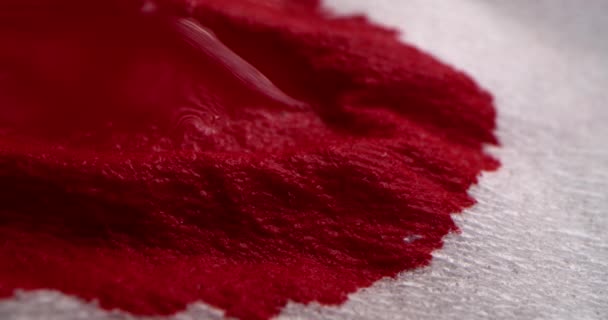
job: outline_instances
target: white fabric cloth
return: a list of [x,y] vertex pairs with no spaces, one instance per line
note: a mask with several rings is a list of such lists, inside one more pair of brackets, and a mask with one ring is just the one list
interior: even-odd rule
[[[499,171],[482,175],[481,184],[470,191],[480,203],[455,218],[463,233],[449,235],[442,250],[436,251],[430,267],[403,273],[395,279],[386,279],[351,295],[348,302],[340,306],[330,306],[289,304],[278,319],[532,319],[608,319],[608,35],[608,0],[521,0],[513,1],[485,0],[327,0],[329,6],[342,13],[366,12],[373,20],[404,30],[404,38],[468,73],[495,95],[498,110],[499,134],[503,147],[491,150],[504,164]],[[63,319],[125,320],[134,318],[124,313],[103,311],[93,305],[49,290],[17,294],[14,298],[0,301],[0,320]],[[199,303],[169,319],[221,319],[222,312]]]

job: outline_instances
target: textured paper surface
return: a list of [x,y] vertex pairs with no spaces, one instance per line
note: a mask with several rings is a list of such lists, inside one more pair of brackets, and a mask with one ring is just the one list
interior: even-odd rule
[[[470,190],[480,204],[455,217],[463,233],[447,236],[444,249],[435,252],[431,266],[411,272],[405,272],[395,279],[387,279],[351,295],[347,303],[335,307],[290,304],[278,318],[283,319],[442,319],[455,318],[478,319],[494,318],[511,319],[608,319],[608,36],[608,1],[598,0],[579,1],[561,0],[528,1],[436,0],[330,0],[329,4],[342,13],[365,12],[376,21],[405,30],[404,38],[468,73],[495,95],[499,116],[499,135],[503,146],[491,151],[501,159],[503,166],[498,172],[483,175],[480,185]],[[0,301],[0,319],[17,320],[50,319],[143,319],[122,313],[99,310],[96,306],[52,291],[17,293],[14,298]],[[222,312],[198,303],[171,319],[221,319]]]

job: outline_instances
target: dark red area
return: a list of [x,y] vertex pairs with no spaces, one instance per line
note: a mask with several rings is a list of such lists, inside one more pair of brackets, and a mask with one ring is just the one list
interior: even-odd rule
[[182,310],[190,303],[201,300],[242,319],[265,319],[277,314],[287,302],[335,304],[344,302],[347,295],[384,277],[428,264],[433,250],[441,247],[443,236],[457,229],[450,216],[475,202],[466,192],[482,169],[495,169],[499,163],[482,152],[482,144],[494,142],[495,113],[490,95],[478,87],[470,78],[411,46],[398,42],[395,32],[373,25],[360,17],[333,17],[320,10],[316,1],[205,0],[197,6],[193,17],[215,32],[222,41],[265,74],[284,92],[311,105],[307,110],[288,110],[245,91],[224,69],[189,52],[163,26],[136,14],[99,9],[16,11],[0,20],[0,231],[0,296],[10,297],[16,289],[51,288],[89,300],[98,299],[103,308],[118,308],[137,314],[168,314]]

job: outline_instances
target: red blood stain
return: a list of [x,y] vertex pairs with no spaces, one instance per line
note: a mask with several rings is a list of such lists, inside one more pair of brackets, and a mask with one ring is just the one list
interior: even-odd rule
[[495,112],[490,95],[478,87],[469,77],[411,46],[398,41],[396,32],[376,26],[361,17],[334,17],[322,11],[315,1],[202,0],[191,13],[196,21],[210,29],[229,48],[269,78],[286,95],[304,103],[302,108],[293,108],[267,97],[237,78],[239,72],[193,50],[158,17],[100,8],[66,6],[60,10],[4,10],[0,25],[0,221],[0,296],[10,297],[16,289],[51,288],[89,300],[97,299],[103,308],[118,308],[137,314],[171,314],[201,300],[242,319],[266,319],[278,313],[287,302],[337,304],[344,302],[348,294],[399,272],[429,264],[432,251],[441,247],[443,236],[457,228],[449,215],[475,203],[466,191],[483,169],[495,169],[499,163],[482,152],[483,143],[494,143]]

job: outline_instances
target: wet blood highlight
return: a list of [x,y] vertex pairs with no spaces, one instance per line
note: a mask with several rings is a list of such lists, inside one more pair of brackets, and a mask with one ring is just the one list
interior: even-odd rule
[[162,1],[144,10],[141,3],[101,1],[92,9],[75,0],[52,1],[7,1],[0,13],[0,281],[0,296],[11,297],[16,289],[53,289],[135,314],[164,315],[183,310],[190,303],[201,301],[225,310],[227,315],[243,319],[266,319],[279,313],[286,302],[339,304],[358,289],[406,270],[427,265],[446,234],[457,229],[450,215],[475,203],[466,192],[482,170],[496,169],[499,163],[482,151],[483,144],[495,144],[495,113],[491,96],[466,75],[398,39],[396,32],[372,24],[362,17],[337,17],[323,10],[317,1],[249,0]]

